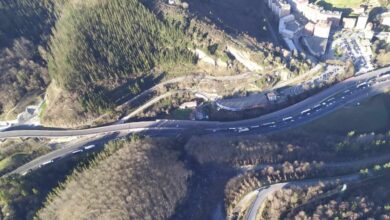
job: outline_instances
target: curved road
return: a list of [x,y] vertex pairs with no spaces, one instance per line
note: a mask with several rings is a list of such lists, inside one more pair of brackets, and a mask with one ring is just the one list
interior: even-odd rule
[[268,197],[275,192],[288,187],[307,187],[315,185],[319,183],[320,181],[324,183],[329,182],[339,181],[346,182],[351,182],[358,181],[360,177],[357,173],[353,175],[349,175],[345,176],[328,178],[320,179],[313,179],[297,181],[287,182],[274,184],[269,186],[262,187],[256,190],[258,193],[256,199],[252,204],[247,214],[243,219],[250,220],[256,220],[256,216],[261,214],[264,203]]
[[[254,220],[261,210],[262,205],[268,197],[273,193],[283,188],[290,186],[295,186],[300,185],[301,187],[304,183],[307,185],[312,185],[319,182],[322,179],[310,179],[308,180],[300,180],[282,183],[273,184],[268,186],[260,187],[260,188],[250,192],[238,203],[239,204],[243,203],[242,200],[247,201],[254,197],[256,197],[252,203],[248,212],[245,219]],[[337,162],[325,163],[322,168],[356,168],[354,169],[364,168],[375,164],[388,162],[390,159],[390,154],[386,154],[388,155],[383,155],[376,157],[367,158],[360,160],[344,162]],[[240,212],[243,207],[237,207],[237,210],[235,207],[235,212]],[[358,178],[358,175],[349,175],[348,178],[353,176]],[[330,180],[336,178],[327,178],[323,180]],[[264,167],[269,166],[268,164]]]
[[[252,131],[268,132],[297,126],[311,121],[336,110],[346,105],[364,98],[378,94],[390,88],[390,74],[385,78],[377,78],[381,74],[390,72],[390,66],[376,71],[348,79],[333,86],[298,103],[280,110],[257,118],[232,122],[215,122],[211,121],[207,122],[201,121],[175,120],[161,120],[112,125],[100,127],[78,130],[17,130],[0,132],[0,139],[20,137],[57,137],[76,136],[95,135],[128,130],[131,134],[134,130],[141,131],[146,131],[152,129],[166,129],[173,128],[192,129],[197,128],[209,133],[212,132],[232,132],[241,130],[241,132]],[[363,82],[367,82],[369,84],[358,88],[357,86]]]
[[[283,109],[257,118],[232,122],[217,122],[165,120],[161,120],[112,125],[80,130],[17,130],[0,132],[0,139],[27,137],[60,137],[79,136],[83,138],[76,143],[67,144],[62,148],[49,153],[38,158],[20,167],[11,173],[16,173],[23,174],[30,170],[38,168],[43,163],[70,155],[79,148],[89,144],[102,143],[113,138],[112,136],[118,135],[119,137],[135,133],[139,133],[150,136],[176,136],[182,134],[200,134],[219,133],[229,135],[234,135],[250,133],[268,133],[280,131],[301,125],[314,120],[332,112],[344,106],[358,101],[367,97],[381,93],[390,88],[390,74],[380,77],[381,74],[390,73],[390,67],[388,67],[352,78],[337,84],[315,95],[296,104]],[[362,82],[367,83],[362,86]]]

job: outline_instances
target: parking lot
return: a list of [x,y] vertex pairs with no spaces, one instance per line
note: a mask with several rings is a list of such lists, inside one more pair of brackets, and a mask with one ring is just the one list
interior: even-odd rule
[[338,50],[338,52],[341,57],[336,58],[345,61],[350,59],[354,64],[356,70],[356,74],[359,74],[373,70],[375,67],[372,61],[373,59],[373,55],[370,46],[370,41],[364,38],[361,34],[357,33],[352,34],[344,33],[336,40],[332,44],[332,51]]

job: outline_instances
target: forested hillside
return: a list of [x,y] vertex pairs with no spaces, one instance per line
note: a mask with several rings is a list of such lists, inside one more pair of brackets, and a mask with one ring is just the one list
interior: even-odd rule
[[[47,41],[52,26],[55,20],[54,2],[51,0],[14,0],[10,1],[6,0],[0,0],[0,95],[0,116],[7,119],[12,119],[16,114],[2,114],[7,113],[15,107],[21,99],[27,99],[42,93],[50,81],[45,63],[38,52],[39,46],[44,46]],[[10,116],[10,118],[4,116]]]
[[19,38],[15,40],[10,48],[2,49],[0,52],[0,96],[2,97],[0,100],[0,116],[3,112],[8,113],[26,94],[35,93],[39,94],[43,92],[50,80],[46,69],[43,65],[36,61],[37,59],[37,50],[32,42],[23,38]]
[[54,0],[11,0],[13,1],[5,0],[0,0],[0,46],[3,47],[8,44],[12,44],[13,40],[20,37],[24,37],[36,44],[41,42],[46,38],[42,36],[50,32],[51,26],[54,21],[55,13]]
[[173,143],[165,140],[148,140],[136,141],[120,141],[112,142],[108,149],[120,149],[110,156],[100,156],[91,167],[74,173],[63,186],[58,189],[50,196],[46,205],[38,214],[38,219],[59,220],[82,219],[166,219],[174,213],[175,208],[185,196],[187,192],[187,183],[191,173],[178,158],[178,152],[173,149]]
[[136,77],[159,64],[172,65],[178,62],[193,62],[193,55],[186,48],[187,44],[182,33],[161,22],[149,11],[136,0],[90,0],[83,3],[68,4],[55,28],[54,35],[51,39],[49,65],[50,74],[57,83],[65,88],[79,90],[88,85],[98,85],[105,81],[116,80],[120,78]]
[[[182,32],[171,25],[159,20],[155,15],[136,0],[90,0],[82,1],[60,0],[39,0],[35,1],[23,0],[8,1],[0,0],[0,61],[2,65],[0,88],[0,94],[10,98],[0,100],[0,113],[7,112],[11,109],[25,96],[37,91],[43,92],[52,80],[55,94],[49,94],[48,111],[43,118],[46,123],[53,125],[63,125],[64,119],[59,123],[55,120],[59,114],[63,114],[64,106],[68,107],[70,117],[81,123],[78,116],[86,121],[112,108],[116,99],[112,94],[129,93],[126,89],[133,87],[132,83],[149,75],[154,68],[158,74],[173,69],[178,65],[190,65],[195,62],[195,56],[188,49],[191,45]],[[118,92],[118,88],[125,84],[124,91]],[[62,103],[61,109],[56,109],[57,103]]]
[[50,76],[54,79],[57,86],[80,97],[78,101],[83,105],[85,111],[100,113],[111,106],[112,97],[109,96],[109,92],[124,83],[126,79],[135,79],[144,77],[150,70],[156,67],[162,70],[179,65],[184,65],[195,61],[194,56],[188,49],[188,44],[182,32],[159,20],[152,13],[136,0],[90,0],[81,2],[71,2],[65,5],[60,18],[56,23],[50,43],[50,53],[48,57],[48,64]]

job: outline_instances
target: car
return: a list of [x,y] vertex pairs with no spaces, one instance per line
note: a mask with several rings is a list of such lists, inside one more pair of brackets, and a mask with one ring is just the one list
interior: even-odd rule
[[72,154],[77,154],[83,152],[83,149],[79,149],[72,151]]
[[293,117],[291,116],[287,117],[286,117],[281,120],[285,121],[288,121],[293,119]]
[[53,160],[48,160],[50,161],[46,161],[39,165],[39,167],[42,167],[54,162]]
[[33,171],[31,170],[33,169],[28,169],[28,170],[22,173],[21,175],[24,176]]
[[310,108],[305,110],[304,110],[300,113],[303,115],[310,115],[310,114],[311,109]]
[[327,102],[331,102],[336,99],[334,98],[336,97],[333,97],[329,99],[328,98]]
[[363,82],[361,83],[357,85],[356,84],[356,88],[360,89],[361,88],[362,89],[366,87],[367,85],[367,83],[365,82]]
[[87,150],[91,149],[95,147],[95,145],[87,145],[89,146],[85,146],[84,149]]
[[247,128],[239,128],[238,131],[238,133],[247,132],[251,129]]
[[274,122],[267,122],[269,123],[264,123],[260,126],[265,126],[274,125],[276,123]]

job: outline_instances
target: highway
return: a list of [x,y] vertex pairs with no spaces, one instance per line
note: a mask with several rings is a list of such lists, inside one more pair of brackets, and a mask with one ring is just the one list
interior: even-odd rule
[[[272,113],[252,119],[230,122],[199,121],[177,120],[164,120],[137,122],[78,130],[17,130],[0,132],[0,139],[23,137],[57,137],[80,136],[104,134],[121,131],[136,132],[147,131],[151,129],[157,131],[161,129],[179,128],[188,129],[203,129],[207,132],[216,132],[237,131],[241,128],[248,128],[252,130],[263,131],[271,131],[277,129],[296,126],[313,120],[336,110],[348,104],[382,92],[390,87],[390,76],[386,77],[382,82],[377,82],[375,77],[385,73],[390,72],[390,66],[376,71],[348,79],[326,89],[321,92],[293,105]],[[368,86],[363,86],[360,88],[356,88],[357,85],[366,81],[370,83]],[[310,110],[304,114],[301,113]]]
[[344,106],[352,103],[354,104],[363,99],[381,93],[390,88],[390,74],[380,76],[386,73],[390,73],[390,66],[379,70],[355,77],[339,83],[329,88],[298,103],[283,109],[257,118],[232,122],[196,121],[180,120],[161,120],[110,125],[108,126],[77,130],[50,130],[46,129],[36,130],[16,130],[0,132],[0,139],[15,138],[41,137],[41,138],[77,136],[82,137],[78,142],[65,145],[60,149],[35,159],[12,172],[22,174],[37,168],[43,163],[61,158],[72,154],[72,152],[83,146],[90,144],[101,144],[112,138],[112,134],[120,137],[131,134],[137,133],[150,136],[176,136],[182,134],[211,134],[216,133],[230,135],[253,134],[263,134],[281,131],[295,127],[309,122],[324,116]]
[[[24,175],[33,170],[41,168],[42,164],[49,165],[52,163],[56,163],[57,160],[70,156],[81,153],[94,150],[102,146],[110,140],[125,138],[130,134],[126,131],[124,132],[116,132],[107,134],[103,134],[88,136],[83,137],[65,144],[58,149],[48,153],[33,160],[19,167],[11,172],[3,176],[7,176],[13,174],[19,174]],[[159,136],[170,137],[177,137],[178,133],[182,132],[180,128],[173,128],[171,129],[159,129],[157,133],[152,129],[142,132],[143,135],[147,135],[152,136],[158,134]],[[88,146],[95,146],[89,149],[85,147]],[[133,131],[133,133],[138,133],[138,129],[137,131]]]

